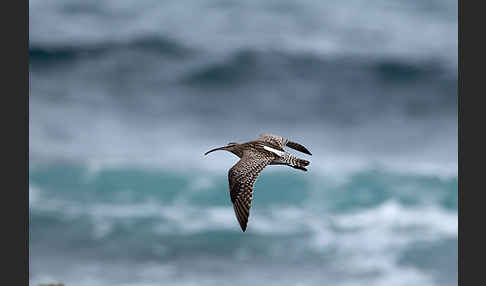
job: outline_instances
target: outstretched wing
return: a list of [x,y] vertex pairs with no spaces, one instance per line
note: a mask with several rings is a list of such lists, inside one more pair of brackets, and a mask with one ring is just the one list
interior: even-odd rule
[[267,156],[263,153],[247,150],[245,151],[241,159],[230,169],[228,174],[230,194],[235,214],[243,232],[246,230],[251,205],[253,189],[254,184],[259,174],[274,158]]
[[260,140],[282,148],[285,146],[289,147],[293,149],[304,153],[310,155],[312,155],[310,151],[302,145],[298,143],[290,141],[280,136],[264,133],[260,135]]

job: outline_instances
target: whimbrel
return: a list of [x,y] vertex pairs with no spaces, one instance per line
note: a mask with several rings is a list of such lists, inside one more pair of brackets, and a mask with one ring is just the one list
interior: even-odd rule
[[312,155],[304,146],[279,136],[268,134],[260,134],[260,137],[256,140],[240,144],[236,143],[230,143],[226,146],[213,149],[205,153],[205,155],[211,152],[219,150],[225,150],[237,155],[240,159],[228,172],[229,186],[230,196],[237,219],[244,233],[246,231],[251,204],[254,184],[260,172],[268,165],[286,165],[303,171],[307,171],[306,167],[310,162],[296,157],[286,152],[283,148],[286,146],[307,154]]

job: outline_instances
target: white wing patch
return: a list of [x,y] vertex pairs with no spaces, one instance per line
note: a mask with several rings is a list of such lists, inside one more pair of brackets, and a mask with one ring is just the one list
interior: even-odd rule
[[282,156],[286,153],[285,152],[278,150],[268,146],[263,146],[264,149],[273,153],[279,156]]

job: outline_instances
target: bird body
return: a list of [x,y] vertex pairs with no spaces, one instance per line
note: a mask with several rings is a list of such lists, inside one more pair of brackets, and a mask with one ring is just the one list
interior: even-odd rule
[[305,147],[282,137],[270,134],[260,134],[260,137],[256,140],[240,144],[236,143],[230,143],[226,146],[213,149],[205,153],[206,155],[213,151],[222,150],[229,151],[237,156],[241,159],[229,170],[228,175],[230,195],[236,217],[244,233],[247,226],[251,204],[254,184],[260,173],[267,165],[285,165],[305,171],[310,162],[296,157],[282,149],[286,146],[307,154],[312,155]]

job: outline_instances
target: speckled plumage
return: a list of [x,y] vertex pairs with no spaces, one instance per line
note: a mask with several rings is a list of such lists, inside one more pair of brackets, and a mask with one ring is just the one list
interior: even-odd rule
[[220,150],[225,150],[231,152],[241,158],[228,172],[229,187],[230,195],[236,217],[243,231],[246,231],[251,206],[254,184],[262,170],[268,165],[286,165],[300,170],[307,171],[305,167],[309,165],[309,161],[298,158],[286,152],[283,148],[286,146],[310,155],[312,154],[303,146],[279,136],[268,134],[260,134],[260,138],[256,140],[240,144],[236,143],[231,143],[224,147],[218,148],[208,151],[205,155],[213,151]]

